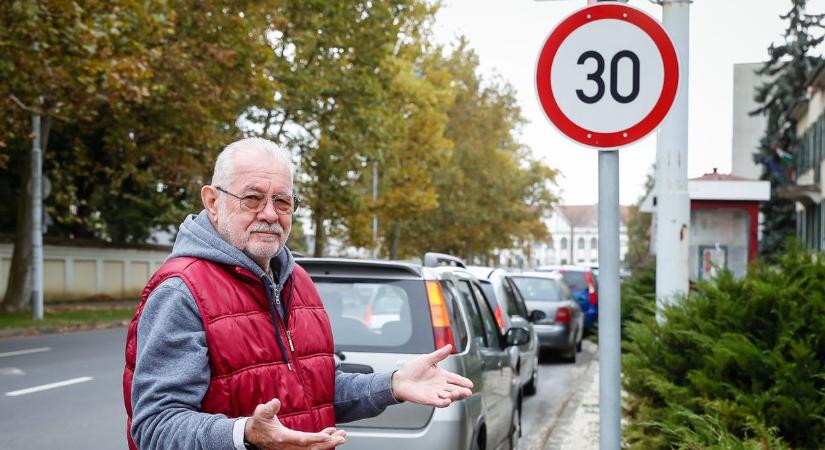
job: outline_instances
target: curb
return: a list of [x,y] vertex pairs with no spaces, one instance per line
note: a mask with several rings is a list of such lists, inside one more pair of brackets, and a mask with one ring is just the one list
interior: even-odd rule
[[[549,422],[537,431],[539,438],[534,445],[527,450],[545,450],[549,448],[548,445],[552,444],[551,439],[555,430],[563,419],[571,415],[577,408],[582,396],[582,393],[589,384],[584,386],[580,385],[571,390],[561,403],[561,407],[551,416]],[[595,344],[584,350],[590,353],[594,356],[587,364],[576,369],[580,376],[591,373],[590,367],[594,362],[598,364],[598,346]]]

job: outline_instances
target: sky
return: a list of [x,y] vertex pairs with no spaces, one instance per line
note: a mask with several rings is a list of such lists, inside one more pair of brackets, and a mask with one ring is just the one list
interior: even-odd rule
[[[443,6],[437,15],[434,30],[436,39],[447,44],[463,33],[479,56],[483,76],[491,77],[498,74],[515,86],[524,117],[530,122],[521,130],[521,141],[548,165],[561,171],[562,175],[558,181],[563,204],[595,204],[598,196],[597,150],[578,146],[555,130],[544,115],[535,93],[535,64],[544,41],[558,22],[586,4],[586,0],[443,0]],[[768,59],[767,49],[771,42],[780,42],[785,24],[778,16],[790,8],[791,0],[695,0],[690,6],[690,22],[688,178],[699,176],[716,168],[723,173],[730,173],[731,167],[733,96],[733,64],[764,61]],[[643,182],[655,161],[656,147],[655,132],[646,138],[620,150],[620,203],[634,204],[643,193]],[[642,9],[661,21],[661,7],[646,0],[630,0],[629,5]],[[808,0],[808,13],[825,12],[825,0]]]

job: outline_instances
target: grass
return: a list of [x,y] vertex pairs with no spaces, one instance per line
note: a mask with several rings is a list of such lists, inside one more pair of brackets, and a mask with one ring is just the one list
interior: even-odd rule
[[0,314],[0,329],[29,328],[35,329],[44,328],[57,328],[87,325],[95,325],[122,321],[131,319],[134,313],[135,307],[91,309],[60,311],[45,311],[43,321],[33,321],[29,312],[13,314]]

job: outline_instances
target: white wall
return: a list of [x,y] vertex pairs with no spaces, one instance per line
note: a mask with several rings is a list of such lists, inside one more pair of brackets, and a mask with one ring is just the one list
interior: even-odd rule
[[[46,244],[44,248],[44,298],[49,299],[68,299],[104,295],[116,298],[133,298],[138,296],[151,275],[163,264],[171,249],[117,248],[100,248],[85,246],[59,246]],[[0,292],[5,294],[14,246],[10,243],[0,243]]]
[[753,162],[753,157],[765,128],[767,120],[764,115],[752,116],[748,114],[757,107],[754,98],[756,88],[765,82],[765,78],[757,75],[753,72],[762,67],[763,63],[745,63],[743,64],[734,64],[733,95],[732,167],[732,174],[746,178],[759,179],[762,170],[761,166]]

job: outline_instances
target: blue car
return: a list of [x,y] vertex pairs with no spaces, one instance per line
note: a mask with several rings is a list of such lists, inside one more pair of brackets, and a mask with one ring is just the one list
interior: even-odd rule
[[590,333],[598,323],[598,281],[597,276],[592,268],[568,265],[560,265],[556,266],[540,266],[537,271],[556,271],[562,274],[564,279],[570,287],[573,292],[573,297],[583,312],[584,316],[584,330]]

